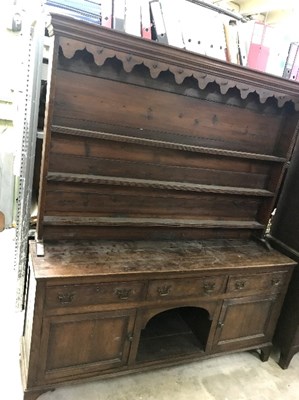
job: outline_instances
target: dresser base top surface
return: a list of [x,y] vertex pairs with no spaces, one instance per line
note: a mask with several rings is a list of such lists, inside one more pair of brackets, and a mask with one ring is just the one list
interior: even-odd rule
[[251,268],[264,268],[276,266],[281,267],[295,265],[294,261],[273,249],[267,249],[259,242],[244,240],[209,240],[205,241],[67,241],[47,242],[44,246],[44,256],[37,256],[35,241],[30,242],[30,251],[36,278],[54,278],[104,275],[102,276],[146,274],[192,272],[225,270]]

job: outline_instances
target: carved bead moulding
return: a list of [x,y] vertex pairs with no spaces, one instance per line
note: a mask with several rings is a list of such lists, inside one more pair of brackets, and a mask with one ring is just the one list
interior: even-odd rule
[[236,87],[240,92],[241,99],[246,99],[249,94],[256,92],[259,96],[261,103],[265,103],[268,98],[274,97],[279,107],[290,101],[294,104],[296,110],[299,111],[299,83],[271,75],[197,54],[181,49],[126,34],[113,30],[75,20],[64,16],[52,15],[52,25],[57,45],[60,46],[65,57],[71,59],[77,50],[85,50],[94,56],[94,62],[101,67],[107,59],[114,57],[121,61],[125,72],[130,73],[136,65],[142,64],[147,67],[152,78],[156,80],[162,71],[171,71],[177,84],[181,84],[188,77],[194,77],[198,83],[199,88],[203,90],[209,83],[214,82],[218,84],[222,95],[226,94],[229,89]]

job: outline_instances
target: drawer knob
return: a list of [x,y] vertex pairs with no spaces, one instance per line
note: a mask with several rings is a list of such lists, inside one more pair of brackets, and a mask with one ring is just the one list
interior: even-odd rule
[[71,303],[74,297],[75,293],[71,293],[67,292],[68,293],[58,293],[58,295],[57,297],[61,305],[62,304],[67,304]]
[[203,289],[204,287],[204,293],[206,294],[210,294],[214,291],[215,287],[215,282],[204,282]]
[[116,289],[115,292],[117,296],[120,300],[127,300],[129,297],[132,291],[132,289],[120,288],[122,289]]
[[278,286],[281,282],[282,281],[278,278],[273,278],[271,281],[272,286]]
[[238,280],[240,281],[236,281],[235,284],[235,289],[237,290],[241,290],[245,288],[246,281],[242,280]]
[[158,294],[162,297],[168,296],[170,293],[171,289],[171,285],[165,285],[161,287],[158,287],[157,290]]

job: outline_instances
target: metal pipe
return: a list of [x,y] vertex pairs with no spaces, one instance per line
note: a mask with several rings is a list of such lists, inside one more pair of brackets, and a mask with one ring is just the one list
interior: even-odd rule
[[195,4],[209,9],[214,11],[231,17],[242,22],[248,22],[248,19],[244,17],[240,14],[235,13],[228,10],[223,9],[223,8],[218,6],[211,3],[206,3],[205,1],[199,0],[186,0],[188,1]]

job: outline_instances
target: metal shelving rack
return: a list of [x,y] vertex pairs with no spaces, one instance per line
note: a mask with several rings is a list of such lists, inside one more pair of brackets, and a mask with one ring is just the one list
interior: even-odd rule
[[16,305],[16,310],[22,310],[24,305],[24,297],[27,263],[27,251],[30,223],[32,190],[37,130],[41,79],[43,54],[43,42],[45,27],[45,14],[41,3],[40,13],[37,13],[35,21],[27,24],[25,20],[22,30],[23,40],[22,45],[26,47],[24,54],[28,55],[24,62],[24,68],[25,72],[23,78],[24,84],[19,106],[19,112],[22,116],[22,136],[19,178],[17,189],[16,231],[15,242],[15,250],[14,267],[17,272]]

